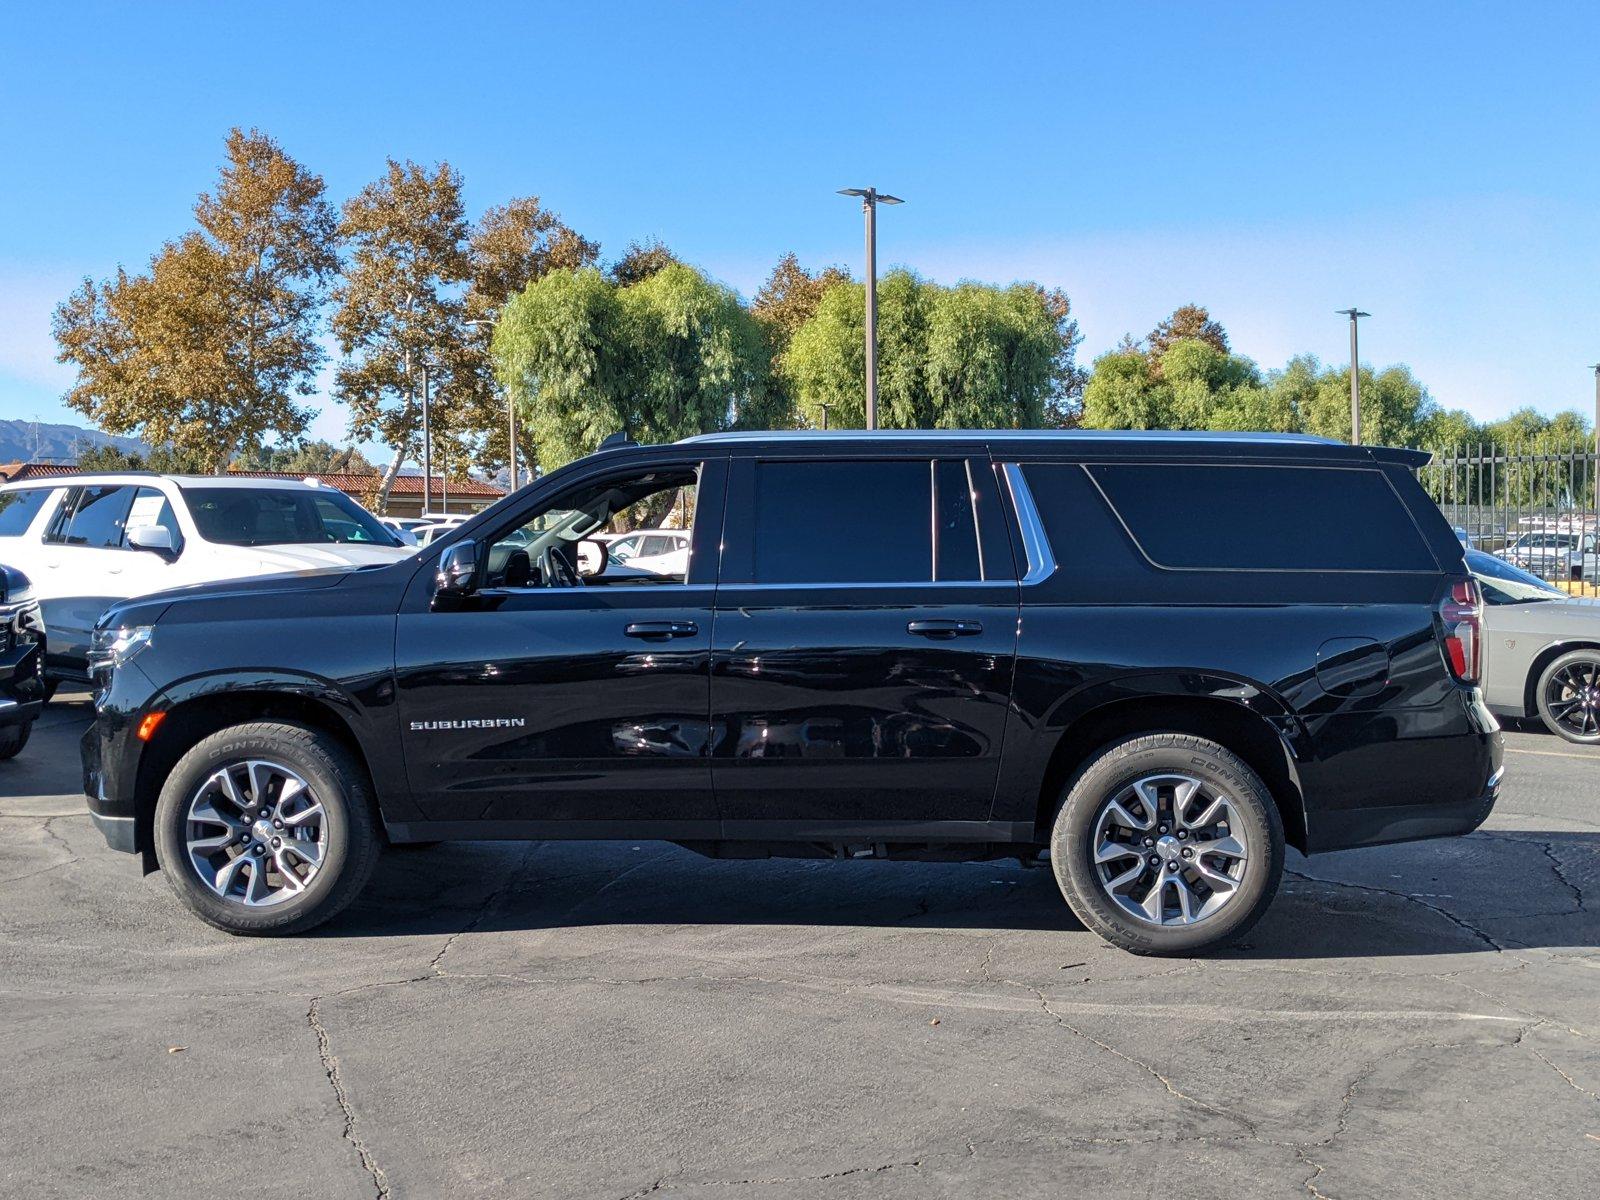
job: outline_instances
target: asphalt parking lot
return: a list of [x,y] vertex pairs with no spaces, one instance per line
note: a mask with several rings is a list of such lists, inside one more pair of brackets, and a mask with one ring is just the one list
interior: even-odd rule
[[388,853],[367,896],[329,928],[297,941],[236,941],[189,918],[162,882],[103,846],[77,796],[76,742],[89,709],[70,702],[49,709],[22,758],[0,766],[0,1193],[31,1197],[236,1195],[689,1197],[1010,1196],[1591,1196],[1600,1162],[1600,755],[1534,732],[1508,732],[1508,785],[1488,828],[1469,838],[1291,861],[1283,895],[1247,943],[1211,961],[1140,960],[1110,948],[1077,926],[1046,871],[999,865],[710,862],[665,844],[467,844]]

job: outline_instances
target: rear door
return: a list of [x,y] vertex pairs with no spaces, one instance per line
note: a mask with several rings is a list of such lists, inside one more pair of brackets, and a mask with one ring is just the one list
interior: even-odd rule
[[952,447],[936,457],[741,458],[733,461],[712,654],[713,775],[726,837],[836,836],[987,819],[995,785],[1014,667],[1018,589],[992,468],[980,447]]

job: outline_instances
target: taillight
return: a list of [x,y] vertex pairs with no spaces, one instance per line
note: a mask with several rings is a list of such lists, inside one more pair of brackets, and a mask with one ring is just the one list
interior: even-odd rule
[[1444,654],[1452,673],[1461,683],[1476,684],[1480,677],[1482,629],[1481,595],[1475,579],[1453,581],[1448,594],[1439,606]]

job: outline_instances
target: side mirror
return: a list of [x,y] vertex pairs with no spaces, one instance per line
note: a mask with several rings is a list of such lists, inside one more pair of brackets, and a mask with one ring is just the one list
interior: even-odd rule
[[609,560],[605,545],[597,540],[586,538],[578,540],[576,548],[579,575],[587,579],[603,575],[607,567]]
[[449,547],[440,558],[435,577],[435,596],[461,597],[474,593],[477,588],[478,558],[478,545],[472,541],[464,541]]
[[138,525],[129,527],[126,531],[128,545],[136,549],[153,552],[165,558],[175,557],[176,550],[171,530],[161,525]]

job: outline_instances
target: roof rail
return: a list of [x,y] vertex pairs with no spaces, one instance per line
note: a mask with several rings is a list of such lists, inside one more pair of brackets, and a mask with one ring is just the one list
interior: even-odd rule
[[637,445],[637,444],[626,431],[618,431],[603,439],[597,448],[597,452]]

